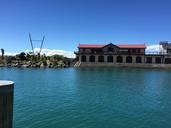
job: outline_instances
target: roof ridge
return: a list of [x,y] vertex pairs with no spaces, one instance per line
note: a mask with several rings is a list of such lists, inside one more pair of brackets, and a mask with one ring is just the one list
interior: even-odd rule
[[[146,48],[146,45],[144,44],[112,44],[115,45],[121,48]],[[102,47],[106,46],[110,44],[79,44],[78,48],[104,48]]]

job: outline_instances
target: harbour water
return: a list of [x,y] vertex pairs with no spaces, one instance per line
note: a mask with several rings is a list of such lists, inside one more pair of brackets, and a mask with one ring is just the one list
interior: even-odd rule
[[126,68],[76,68],[54,69],[44,69],[10,68],[0,68],[0,80],[11,80],[15,82],[14,116],[14,128],[171,128],[171,70],[166,70]]

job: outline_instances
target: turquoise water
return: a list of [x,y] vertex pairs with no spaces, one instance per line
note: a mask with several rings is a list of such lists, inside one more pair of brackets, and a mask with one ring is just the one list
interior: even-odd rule
[[0,68],[0,79],[11,80],[15,81],[15,93],[14,116],[14,128],[171,128],[171,71],[163,70],[146,69],[112,68],[77,68],[55,69],[29,69],[7,68]]

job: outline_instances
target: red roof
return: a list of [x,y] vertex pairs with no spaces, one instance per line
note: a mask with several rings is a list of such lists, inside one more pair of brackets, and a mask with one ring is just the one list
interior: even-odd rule
[[79,44],[78,48],[102,48],[106,45],[99,44]]
[[[117,44],[116,46],[120,47],[120,48],[146,48],[145,44]],[[102,44],[79,44],[78,48],[103,48],[104,46],[107,46]],[[107,44],[107,45],[109,45]]]

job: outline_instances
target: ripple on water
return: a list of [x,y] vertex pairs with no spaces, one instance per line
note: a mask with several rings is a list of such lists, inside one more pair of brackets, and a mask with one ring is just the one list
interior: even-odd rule
[[170,128],[171,124],[170,120],[171,118],[171,87],[168,81],[171,76],[171,71],[138,69],[132,69],[126,68],[122,69],[110,68],[81,68],[73,69],[75,68],[61,69],[13,69],[1,68],[0,78],[15,81],[16,87],[15,85],[14,128],[115,128]]

